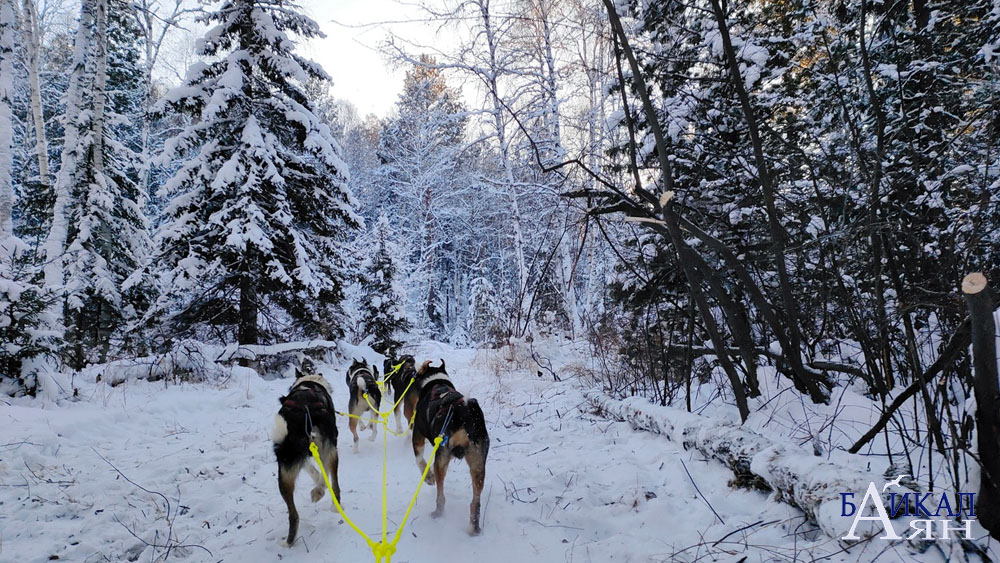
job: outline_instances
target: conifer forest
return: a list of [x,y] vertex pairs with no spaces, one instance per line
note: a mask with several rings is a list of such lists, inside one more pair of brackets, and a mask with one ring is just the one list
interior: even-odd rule
[[[1000,561],[1000,0],[0,0],[0,561],[279,561],[541,562]],[[307,445],[333,447],[326,485]],[[446,410],[431,389],[444,378],[457,398]],[[302,388],[326,398],[302,403]]]

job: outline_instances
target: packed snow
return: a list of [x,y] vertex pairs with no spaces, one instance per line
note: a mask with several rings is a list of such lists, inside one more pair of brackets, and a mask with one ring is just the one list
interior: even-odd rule
[[[175,559],[198,561],[365,561],[372,557],[368,546],[334,511],[328,494],[317,505],[309,502],[310,477],[300,474],[296,497],[302,520],[299,540],[291,549],[279,545],[287,526],[286,512],[277,490],[276,467],[269,438],[274,414],[291,379],[264,379],[248,368],[237,367],[210,383],[169,384],[132,379],[113,387],[88,370],[78,377],[79,401],[14,398],[3,410],[0,449],[1,558],[6,561],[137,561]],[[463,462],[454,460],[446,481],[447,511],[441,519],[432,519],[433,487],[424,487],[393,560],[398,562],[465,561],[692,561],[701,559],[766,561],[829,556],[842,561],[872,561],[889,545],[862,544],[844,552],[837,541],[817,532],[799,511],[760,492],[729,487],[730,470],[663,437],[596,415],[585,400],[579,351],[552,349],[561,383],[539,375],[507,351],[457,349],[429,341],[416,350],[418,359],[445,359],[458,389],[481,400],[492,439],[483,504],[484,533],[477,537],[467,535],[470,476]],[[362,441],[359,455],[351,453],[342,423],[340,477],[346,513],[371,536],[379,535],[382,443]],[[393,535],[419,479],[408,438],[388,436],[388,533]],[[333,384],[335,406],[346,405],[345,359],[321,364],[320,371]],[[379,359],[370,349],[342,347],[342,355]],[[903,546],[881,558],[911,557]]]

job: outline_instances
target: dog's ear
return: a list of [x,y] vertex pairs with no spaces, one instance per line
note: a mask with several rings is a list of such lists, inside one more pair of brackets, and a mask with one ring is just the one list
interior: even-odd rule
[[374,377],[377,379],[379,376],[379,369],[378,371],[377,365],[372,365],[373,373]]
[[431,361],[427,359],[421,366],[418,371],[418,375],[422,375],[426,373],[430,366]]
[[441,365],[440,368],[439,368],[441,372],[447,373],[445,369],[445,361],[442,357],[441,361]]

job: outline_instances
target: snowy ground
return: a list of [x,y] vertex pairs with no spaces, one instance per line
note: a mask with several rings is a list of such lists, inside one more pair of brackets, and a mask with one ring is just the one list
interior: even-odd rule
[[[169,554],[170,559],[194,561],[340,561],[353,563],[373,560],[368,546],[334,512],[328,496],[311,505],[308,474],[301,474],[296,496],[301,517],[300,540],[292,549],[279,545],[287,526],[286,511],[277,491],[276,466],[268,439],[275,411],[290,380],[268,381],[239,372],[224,383],[171,385],[134,381],[113,388],[100,383],[83,384],[80,401],[55,406],[20,398],[0,411],[0,561],[156,561]],[[911,561],[910,554],[867,543],[845,552],[837,542],[815,532],[797,510],[769,500],[766,494],[729,488],[730,471],[661,438],[588,413],[578,385],[572,380],[556,383],[529,370],[511,369],[492,352],[453,349],[426,343],[417,358],[444,358],[459,389],[479,399],[486,413],[492,439],[483,504],[483,536],[467,536],[470,477],[464,462],[454,461],[446,483],[448,507],[444,517],[432,520],[433,487],[424,488],[393,561],[398,562],[474,561],[478,563],[535,562],[780,561],[830,556],[823,561]],[[345,511],[373,537],[380,531],[381,433],[376,444],[362,439],[360,454],[352,454],[346,422],[340,424],[340,475]],[[389,533],[393,534],[419,478],[408,438],[389,436]],[[345,364],[323,367],[334,388],[337,408],[346,406]]]

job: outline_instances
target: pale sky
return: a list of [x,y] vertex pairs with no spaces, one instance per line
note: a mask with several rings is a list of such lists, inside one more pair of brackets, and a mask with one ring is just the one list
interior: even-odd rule
[[353,103],[362,117],[370,113],[383,117],[391,110],[401,89],[405,68],[392,68],[379,51],[379,46],[391,32],[401,37],[424,44],[438,44],[449,40],[436,32],[438,25],[419,21],[409,22],[424,17],[419,8],[393,0],[300,0],[305,13],[316,21],[327,37],[300,44],[300,53],[320,63],[333,79],[332,93],[335,98],[347,99]]

